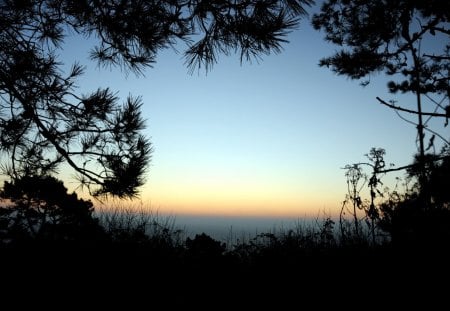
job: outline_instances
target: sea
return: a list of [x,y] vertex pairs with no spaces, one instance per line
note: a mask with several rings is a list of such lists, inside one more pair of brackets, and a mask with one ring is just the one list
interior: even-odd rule
[[303,218],[281,218],[259,217],[225,216],[178,215],[173,218],[175,227],[183,231],[186,237],[195,237],[195,235],[204,233],[217,240],[226,242],[239,240],[246,241],[255,237],[260,234],[267,233],[275,233],[286,232],[289,230],[296,230],[300,228],[304,229],[313,226],[318,222],[320,223],[321,219]]

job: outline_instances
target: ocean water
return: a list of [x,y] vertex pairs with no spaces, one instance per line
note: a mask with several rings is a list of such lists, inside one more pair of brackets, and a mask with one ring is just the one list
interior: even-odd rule
[[[95,215],[99,218],[101,223],[107,227],[111,224],[117,227],[132,227],[146,221],[148,233],[151,234],[154,230],[158,231],[162,228],[169,228],[173,230],[180,230],[182,238],[195,237],[195,235],[204,233],[217,240],[229,243],[239,241],[243,242],[255,237],[259,234],[264,233],[274,233],[287,232],[288,230],[305,229],[320,226],[322,219],[310,217],[297,218],[291,217],[267,217],[219,216],[165,214],[156,212],[138,207],[128,207],[116,206],[112,208],[97,208]],[[156,228],[151,224],[157,224]]]
[[220,241],[225,241],[247,240],[254,237],[259,234],[264,233],[273,233],[295,229],[301,226],[304,228],[315,224],[316,219],[300,218],[277,218],[255,217],[239,217],[201,216],[194,216],[178,215],[173,218],[175,227],[184,231],[185,237],[193,237],[197,234],[204,233]]

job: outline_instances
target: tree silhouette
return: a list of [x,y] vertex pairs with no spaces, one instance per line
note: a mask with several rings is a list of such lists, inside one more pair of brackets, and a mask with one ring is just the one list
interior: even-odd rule
[[229,54],[233,51],[239,52],[241,61],[280,50],[286,34],[297,25],[299,17],[307,13],[302,6],[312,4],[313,0],[279,1],[143,1],[121,0],[99,1],[57,0],[16,1],[7,0],[0,2],[0,150],[6,173],[15,180],[25,176],[39,176],[56,172],[61,163],[66,163],[77,175],[81,183],[94,195],[105,195],[110,194],[120,197],[131,197],[137,195],[137,188],[143,184],[152,149],[149,140],[141,134],[145,124],[140,112],[141,98],[129,97],[123,105],[110,89],[100,89],[90,94],[78,94],[75,88],[77,79],[83,72],[83,67],[75,62],[69,73],[64,73],[58,60],[58,53],[63,51],[63,43],[68,32],[98,39],[98,45],[92,49],[90,56],[102,66],[116,66],[139,74],[154,62],[156,54],[163,48],[172,47],[181,40],[188,44],[185,52],[186,62],[191,70],[204,66],[207,70],[217,61],[218,53]]
[[0,243],[9,244],[15,244],[30,241],[88,241],[95,242],[96,238],[103,237],[103,230],[92,214],[94,205],[89,201],[79,199],[75,193],[68,194],[62,182],[50,176],[27,176],[10,182],[5,182],[3,189],[0,193],[4,203],[0,208]]
[[[419,187],[412,187],[402,194],[395,191],[390,194],[380,206],[381,215],[379,224],[382,229],[390,234],[394,245],[421,247],[437,247],[447,250],[450,240],[450,198],[448,188],[450,181],[450,160],[448,148],[443,153],[447,156],[442,158],[432,155],[428,155],[427,168],[427,178],[429,193],[431,199],[429,204],[424,206]],[[421,173],[417,168],[419,166],[412,166],[408,171],[409,176],[416,177]]]
[[209,236],[204,233],[201,234],[196,234],[194,238],[192,239],[188,237],[186,240],[186,247],[189,253],[193,256],[197,258],[211,259],[220,257],[226,250],[226,244],[215,240]]
[[[370,77],[372,73],[383,72],[397,80],[388,82],[389,92],[415,93],[417,109],[407,109],[377,98],[379,102],[399,111],[411,113],[418,115],[417,125],[419,148],[418,165],[420,173],[418,177],[423,193],[427,193],[426,164],[425,130],[432,131],[426,127],[425,116],[450,118],[450,105],[444,105],[450,94],[450,47],[449,43],[450,29],[448,25],[450,18],[450,12],[446,1],[411,1],[407,0],[393,1],[364,0],[360,1],[330,0],[323,3],[320,13],[313,16],[312,22],[316,29],[326,31],[325,39],[343,48],[330,57],[320,60],[320,66],[330,67],[335,73],[355,79]],[[423,100],[424,96],[435,104],[435,110],[431,112],[423,112]],[[435,136],[439,136],[448,144],[445,138],[433,132],[434,135],[430,138],[430,145],[433,145]],[[443,100],[437,101],[432,96],[442,96]],[[364,86],[371,80],[361,82]]]

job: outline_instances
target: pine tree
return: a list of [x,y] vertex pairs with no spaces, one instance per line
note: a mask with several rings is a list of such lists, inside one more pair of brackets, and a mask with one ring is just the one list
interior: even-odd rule
[[141,133],[145,126],[140,110],[142,103],[140,98],[131,96],[122,104],[109,87],[86,95],[78,94],[75,88],[77,78],[83,73],[83,66],[75,62],[68,73],[63,72],[57,55],[63,51],[64,40],[69,32],[98,39],[97,46],[93,47],[90,56],[102,66],[115,66],[139,74],[152,65],[159,50],[184,43],[186,62],[191,70],[201,67],[208,69],[216,62],[219,53],[229,54],[235,50],[243,61],[263,54],[280,51],[285,35],[298,24],[299,18],[306,13],[303,7],[312,4],[313,0],[277,1],[230,1],[224,0],[216,1],[86,0],[8,0],[0,2],[0,152],[5,171],[13,180],[27,176],[43,176],[55,172],[62,163],[68,164],[76,173],[80,181],[95,195],[114,195],[120,197],[133,197],[144,182],[144,176],[151,157],[152,146],[148,138]]

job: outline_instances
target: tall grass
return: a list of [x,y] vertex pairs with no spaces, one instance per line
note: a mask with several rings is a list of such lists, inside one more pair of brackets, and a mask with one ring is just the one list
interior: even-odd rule
[[95,215],[106,232],[114,242],[146,243],[150,241],[156,241],[163,242],[173,247],[177,247],[184,245],[185,235],[184,230],[177,228],[175,224],[175,218],[170,216],[163,216],[153,209],[149,205],[145,205],[141,202],[133,203],[125,203],[118,201],[110,201],[95,207]]
[[221,241],[216,240],[208,236],[208,232],[191,236],[177,226],[175,217],[161,215],[150,206],[142,203],[126,204],[112,201],[96,207],[95,214],[110,240],[115,245],[122,245],[131,246],[135,249],[143,250],[147,254],[153,254],[178,261],[197,259],[212,253],[213,246],[219,246],[214,254],[223,256],[223,260],[249,265],[267,262],[275,262],[292,264],[305,258],[315,258],[325,255],[346,254],[348,250],[372,250],[374,246],[370,234],[370,228],[362,223],[359,233],[355,234],[351,221],[342,223],[325,214],[317,216],[313,221],[298,220],[294,226],[289,228],[282,227],[275,227],[269,231],[253,234],[246,232],[234,233],[231,226],[228,237]]

